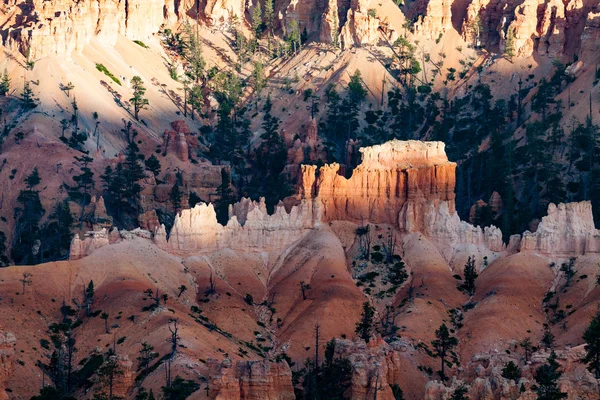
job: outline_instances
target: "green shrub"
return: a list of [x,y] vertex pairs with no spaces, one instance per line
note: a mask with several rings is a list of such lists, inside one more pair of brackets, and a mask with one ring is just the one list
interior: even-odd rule
[[96,64],[96,69],[101,72],[103,73],[110,78],[116,83],[119,85],[122,85],[120,80],[111,73],[103,64],[97,63]]

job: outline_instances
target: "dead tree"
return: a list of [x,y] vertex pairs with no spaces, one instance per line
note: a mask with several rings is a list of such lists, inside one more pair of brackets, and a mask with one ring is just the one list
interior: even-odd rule
[[215,293],[216,293],[216,284],[214,278],[213,271],[211,268],[210,272],[209,281],[209,289],[206,291],[206,295],[211,295]]
[[307,284],[303,281],[302,280],[299,284],[300,289],[302,294],[303,300],[305,300],[307,299],[306,294],[306,290],[312,289],[311,288],[310,284]]
[[359,240],[359,245],[361,253],[362,258],[368,261],[370,257],[370,253],[372,240],[370,225],[368,223],[367,225],[358,227],[356,231],[356,235],[358,236]]
[[33,274],[28,272],[23,272],[22,279],[20,279],[20,281],[22,284],[22,294],[25,294],[26,286],[31,286],[32,284],[32,280]]
[[179,329],[178,324],[178,319],[174,318],[176,319],[170,319],[168,323],[168,327],[171,334],[170,340],[171,344],[171,357],[172,359],[175,355],[177,350],[178,344],[180,338],[178,332]]

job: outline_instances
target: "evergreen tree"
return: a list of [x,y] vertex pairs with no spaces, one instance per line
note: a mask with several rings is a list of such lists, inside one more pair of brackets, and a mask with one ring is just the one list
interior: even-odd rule
[[586,354],[582,361],[588,365],[588,370],[594,374],[597,380],[600,380],[600,310],[594,317],[585,331],[583,335],[583,339],[585,343],[585,348]]
[[461,384],[453,391],[451,396],[450,396],[449,400],[469,400],[469,396],[467,395],[468,391],[468,389],[464,383],[462,384]]
[[262,10],[260,2],[256,2],[256,4],[252,11],[251,19],[252,25],[252,31],[254,35],[255,39],[255,46],[258,46],[258,41],[261,35],[263,27],[262,16]]
[[173,212],[176,213],[181,210],[182,192],[178,183],[175,183],[169,193],[169,201],[170,201],[173,208]]
[[356,325],[355,333],[368,344],[374,332],[375,324],[375,308],[368,302],[364,302],[360,321]]
[[178,375],[169,386],[162,386],[163,396],[163,400],[183,400],[187,399],[190,395],[200,389],[200,385],[192,380],[185,380]]
[[214,194],[219,197],[215,202],[215,209],[217,217],[218,222],[223,225],[226,225],[229,219],[228,211],[229,209],[229,205],[234,202],[233,193],[231,186],[230,178],[229,174],[225,168],[221,168],[221,184],[217,188],[217,192]]
[[252,81],[252,85],[254,92],[255,99],[257,110],[258,108],[258,103],[260,96],[262,92],[266,86],[267,80],[264,70],[264,65],[260,61],[256,61],[253,65],[252,78],[251,83]]
[[[106,396],[107,400],[117,400],[113,393],[116,379],[117,379],[124,374],[123,368],[119,362],[116,355],[111,352],[110,351],[103,364],[98,368],[97,375],[101,385],[99,388],[101,394]],[[107,389],[109,393],[106,393]]]
[[191,115],[193,121],[195,118],[195,110],[197,110],[199,114],[201,110],[204,103],[204,99],[202,89],[199,85],[194,85],[189,92],[189,97],[188,101],[190,105],[191,109]]
[[160,162],[157,157],[153,154],[145,161],[145,165],[148,170],[152,172],[155,177],[158,177],[161,171],[161,166]]
[[35,264],[38,260],[33,252],[36,241],[40,239],[40,228],[39,224],[45,212],[39,197],[39,191],[35,190],[41,181],[37,167],[25,179],[26,189],[20,191],[17,202],[20,206],[16,207],[14,211],[14,215],[16,222],[11,250],[11,257],[14,263],[18,265],[25,264]]
[[94,302],[95,291],[94,284],[92,280],[90,280],[90,281],[84,292],[84,304],[86,315],[87,317],[91,316],[91,311],[92,305]]
[[67,200],[57,203],[45,224],[40,227],[40,262],[63,260],[68,257],[73,234],[72,230],[74,222],[74,219],[70,208],[69,203]]
[[143,342],[141,345],[142,347],[139,352],[140,355],[137,357],[138,365],[137,371],[141,371],[145,374],[147,374],[151,362],[158,357],[158,353],[154,352],[154,347],[146,342]]
[[274,27],[274,19],[275,13],[274,11],[273,0],[264,0],[264,9],[263,18],[264,24],[267,30],[267,36],[269,56],[271,55],[271,36],[273,35]]
[[5,68],[4,71],[0,79],[0,96],[7,96],[10,90],[11,80],[8,74],[7,68],[6,70]]
[[431,342],[435,352],[433,354],[441,359],[441,369],[439,373],[442,380],[446,380],[445,370],[447,358],[454,347],[458,346],[458,339],[452,336],[449,330],[445,324],[442,324],[439,329],[435,333],[436,339]]
[[202,45],[198,30],[198,24],[196,24],[196,29],[193,29],[189,22],[186,22],[184,26],[185,40],[184,58],[187,63],[186,69],[186,73],[191,80],[197,85],[203,80],[206,63],[203,56]]
[[468,258],[467,262],[464,268],[464,283],[460,286],[461,290],[465,291],[469,296],[473,295],[475,291],[475,281],[478,276],[477,269],[475,265],[475,260],[474,256]]
[[81,209],[79,221],[80,221],[80,230],[83,226],[85,207],[91,199],[90,190],[94,188],[95,183],[93,178],[94,174],[91,169],[90,166],[94,159],[86,155],[79,157],[75,156],[76,164],[80,169],[81,173],[73,177],[74,182],[76,183],[76,187],[70,187],[66,184],[70,197],[75,200],[79,200]]
[[503,368],[501,374],[504,378],[518,382],[521,377],[522,373],[520,368],[512,361],[509,361]]
[[27,109],[33,109],[37,107],[37,101],[34,96],[34,94],[31,88],[30,89],[30,85],[29,81],[25,81],[21,100],[22,100],[24,108]]
[[6,267],[10,264],[10,260],[9,259],[6,255],[7,248],[6,241],[7,240],[6,235],[3,231],[0,231],[0,268],[2,267]]
[[556,360],[556,355],[554,351],[552,351],[545,364],[536,369],[534,377],[537,384],[535,390],[539,400],[559,400],[567,397],[567,393],[560,392],[557,381],[562,374],[560,366]]
[[515,53],[515,33],[514,28],[513,28],[509,26],[509,27],[506,34],[505,45],[504,55],[508,58],[511,63],[516,54]]
[[131,80],[131,87],[133,91],[133,97],[129,100],[133,104],[134,110],[134,115],[135,119],[139,121],[139,112],[144,109],[149,105],[148,99],[144,97],[146,90],[142,78],[139,76],[134,76]]

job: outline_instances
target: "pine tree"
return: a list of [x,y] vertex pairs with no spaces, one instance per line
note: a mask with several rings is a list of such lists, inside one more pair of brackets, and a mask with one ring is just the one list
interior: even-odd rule
[[80,230],[83,226],[83,222],[86,203],[87,205],[91,198],[89,191],[94,188],[94,180],[93,178],[94,174],[89,165],[93,162],[93,158],[86,155],[79,157],[75,156],[76,164],[80,169],[81,173],[73,177],[73,179],[77,186],[73,187],[68,187],[70,197],[80,201],[81,212],[79,220],[80,220]]
[[556,353],[552,351],[546,363],[536,369],[534,377],[537,384],[536,391],[539,400],[559,400],[568,397],[567,393],[560,392],[557,381],[562,374],[560,366],[556,360]]
[[252,86],[254,91],[255,101],[258,110],[258,103],[260,96],[262,92],[266,86],[267,80],[264,70],[264,65],[260,61],[256,61],[253,65],[252,78]]
[[84,292],[84,304],[85,308],[86,316],[91,316],[91,309],[92,305],[94,302],[95,290],[93,280],[90,280],[90,281]]
[[11,249],[11,258],[17,265],[24,264],[33,264],[40,260],[34,258],[32,252],[33,246],[36,241],[40,239],[40,221],[45,212],[39,197],[39,191],[34,189],[41,183],[41,180],[37,167],[25,179],[26,189],[20,191],[17,201],[20,206],[15,208],[14,213],[16,222]]
[[258,41],[260,38],[262,31],[263,22],[262,21],[262,10],[260,2],[256,2],[256,4],[252,12],[252,31],[254,35],[255,39],[255,45],[258,45]]
[[134,115],[135,119],[139,121],[139,112],[144,109],[149,105],[148,99],[144,97],[145,95],[146,89],[142,80],[141,76],[134,76],[131,80],[131,86],[133,90],[133,96],[130,100],[134,107]]
[[509,26],[506,35],[505,48],[504,53],[511,63],[512,61],[515,56],[515,35],[514,28],[513,28]]
[[4,69],[4,71],[0,80],[0,95],[3,96],[7,96],[10,90],[11,80],[8,74],[8,73],[7,69]]
[[368,344],[373,334],[375,322],[375,308],[368,302],[364,302],[360,321],[356,325],[355,333]]
[[172,188],[169,194],[169,201],[170,201],[173,208],[173,212],[176,213],[181,210],[182,192],[178,183],[175,183]]
[[435,351],[433,354],[441,359],[441,363],[440,378],[445,381],[446,378],[445,371],[446,361],[448,356],[452,349],[458,345],[458,339],[452,336],[451,335],[449,330],[445,324],[442,324],[439,329],[435,333],[436,339],[431,342],[432,345]]
[[25,109],[33,109],[37,107],[37,101],[34,96],[34,94],[31,88],[30,89],[30,85],[29,81],[25,81],[21,100],[22,98],[23,105]]
[[585,348],[586,354],[582,361],[588,365],[588,370],[594,374],[597,380],[600,380],[600,310],[594,317],[585,331],[583,335],[583,339],[585,343]]
[[138,365],[137,371],[143,371],[144,374],[147,374],[151,362],[158,357],[158,353],[154,352],[154,347],[146,342],[142,342],[142,347],[139,352],[140,355],[137,357]]
[[64,200],[65,201],[57,203],[45,224],[40,227],[40,257],[42,262],[58,260],[63,260],[68,256],[73,235],[72,230],[74,219],[68,201]]
[[116,379],[124,374],[123,368],[119,362],[116,355],[109,353],[106,360],[104,362],[99,368],[97,372],[97,375],[102,386],[99,388],[103,393],[106,396],[105,390],[108,389],[107,400],[117,400],[113,393]]
[[267,31],[267,36],[269,56],[271,56],[271,36],[273,35],[274,27],[274,18],[275,12],[274,14],[273,0],[265,0],[264,3],[264,16],[263,14],[264,21]]
[[503,368],[501,374],[505,379],[513,380],[514,382],[518,382],[518,381],[521,377],[522,371],[521,373],[521,369],[512,361],[509,361]]
[[233,193],[231,186],[230,178],[229,174],[225,168],[221,168],[221,184],[217,188],[215,195],[219,197],[215,202],[215,210],[217,217],[218,222],[223,225],[226,225],[229,219],[228,211],[229,205],[234,202]]
[[461,290],[465,291],[469,296],[473,295],[475,291],[475,281],[478,276],[477,269],[475,265],[475,260],[474,256],[468,258],[467,262],[464,267],[464,283],[460,286]]
[[148,170],[152,172],[155,177],[158,177],[161,171],[161,166],[160,162],[157,157],[153,154],[145,161],[145,165]]
[[206,63],[203,56],[202,46],[198,30],[198,26],[197,23],[195,31],[187,21],[184,26],[185,36],[185,43],[184,58],[187,63],[186,73],[193,82],[197,85],[203,80]]
[[199,115],[202,108],[204,100],[202,89],[199,85],[194,85],[189,91],[189,97],[188,101],[191,108],[191,112],[192,120],[195,120],[195,110],[198,110]]

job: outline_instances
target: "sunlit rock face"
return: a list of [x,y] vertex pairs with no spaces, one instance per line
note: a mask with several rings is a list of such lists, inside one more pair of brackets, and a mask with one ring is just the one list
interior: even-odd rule
[[7,7],[8,15],[17,14],[19,18],[13,18],[0,28],[5,46],[13,51],[20,52],[32,59],[37,59],[51,55],[68,55],[75,51],[79,51],[94,38],[102,45],[115,46],[119,33],[133,39],[144,39],[156,33],[164,24],[172,24],[185,14],[183,7],[184,2],[177,2],[173,0],[89,0],[78,1],[66,0],[47,1],[43,0],[23,1],[14,0]]
[[448,201],[454,213],[455,163],[448,161],[444,149],[445,145],[440,142],[395,141],[385,144],[361,149],[363,160],[348,179],[339,174],[340,164],[333,164],[322,167],[317,171],[317,166],[303,166],[300,194],[305,198],[319,198],[323,204],[323,220],[352,220],[357,222],[368,221],[375,223],[385,223],[398,224],[399,215],[407,202]]
[[339,174],[340,167],[337,163],[318,169],[314,166],[303,166],[300,194],[303,198],[320,200],[323,206],[323,217],[324,221],[339,220],[348,220],[360,223],[386,223],[396,226],[404,233],[421,232],[436,243],[445,257],[450,258],[456,244],[471,244],[484,247],[496,252],[504,251],[501,231],[495,227],[480,228],[461,221],[455,209],[455,163],[449,161],[446,155],[444,142],[395,141],[361,149],[362,162],[348,179]]

